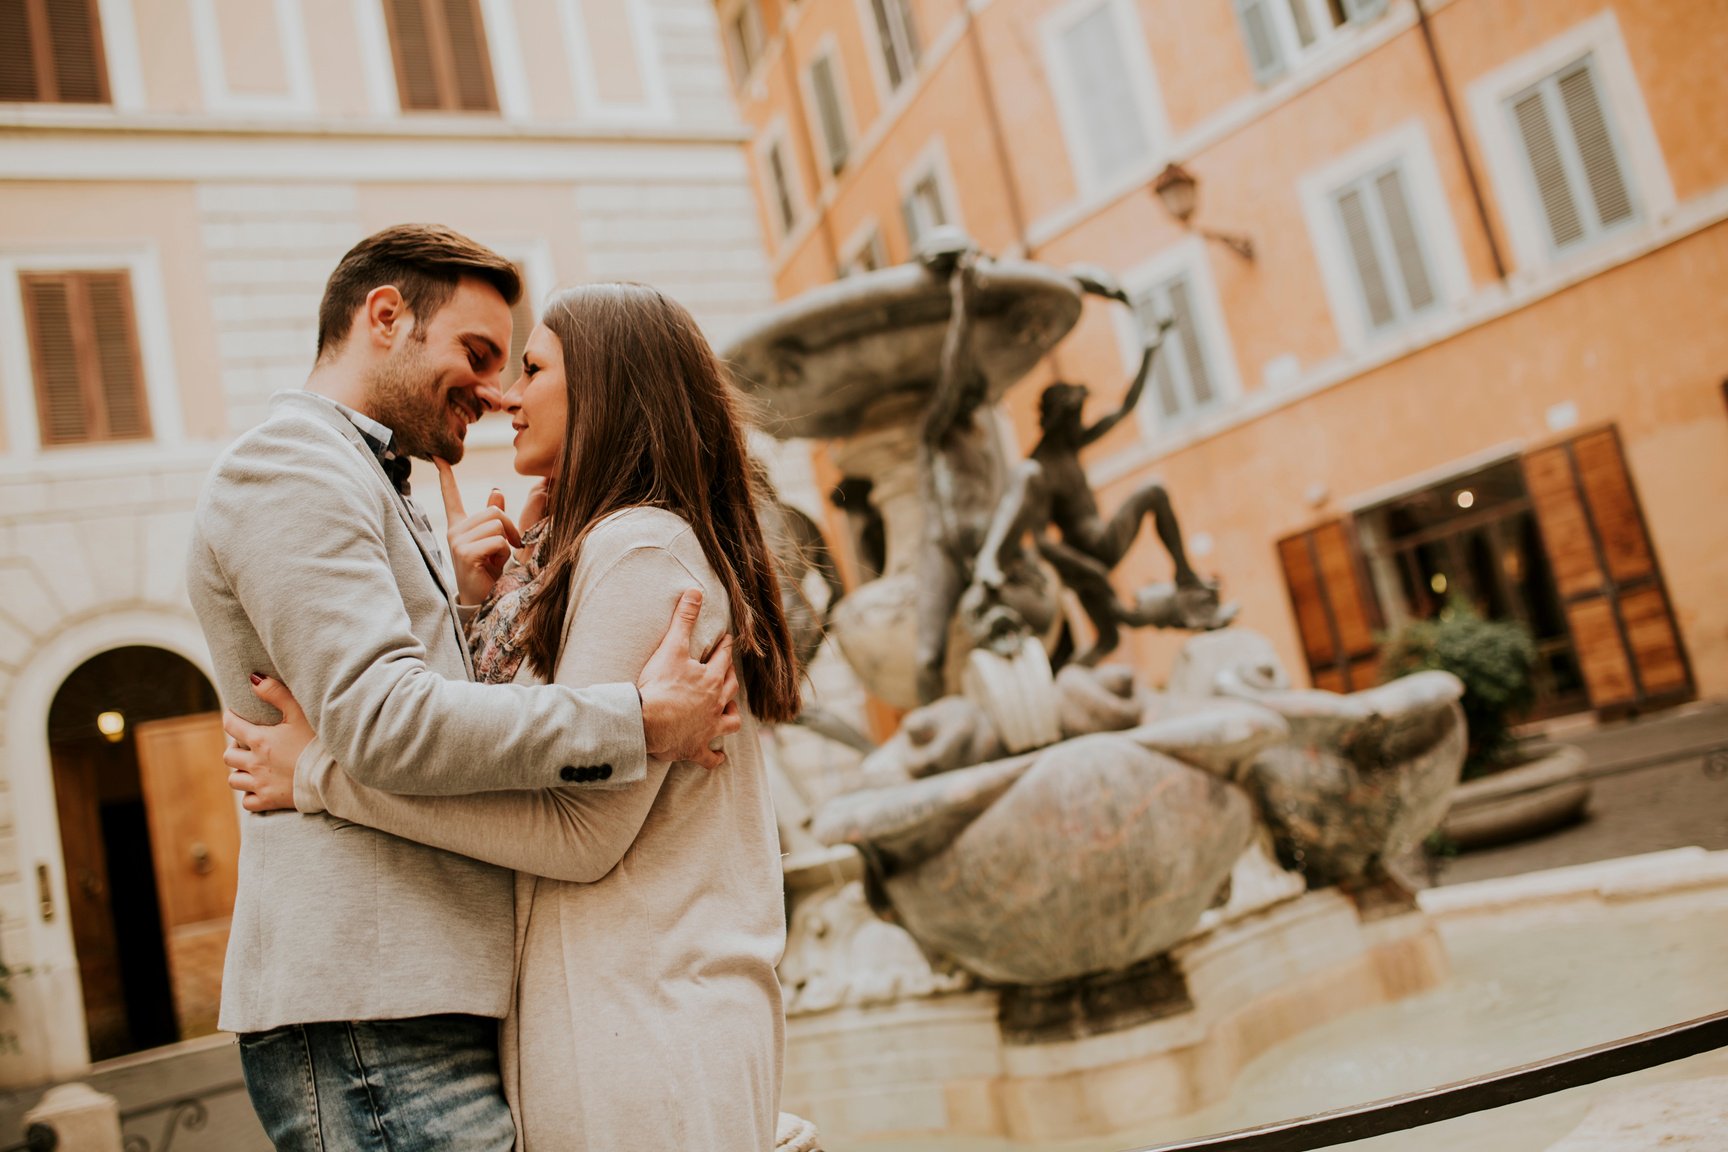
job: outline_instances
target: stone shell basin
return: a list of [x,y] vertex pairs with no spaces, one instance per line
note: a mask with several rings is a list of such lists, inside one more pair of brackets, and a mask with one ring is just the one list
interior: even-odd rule
[[1213,901],[1251,838],[1254,822],[1252,801],[1225,778],[1289,732],[1277,714],[1249,703],[1196,699],[1187,715],[1166,715],[1155,697],[1138,727],[1068,740],[1043,749],[922,779],[838,797],[822,809],[812,827],[824,844],[853,843],[871,860],[898,920],[927,950],[948,956],[973,973],[997,983],[1039,985],[1123,969],[1168,950],[1190,932]]
[[[721,353],[739,386],[767,408],[764,429],[780,439],[842,437],[859,429],[867,409],[897,392],[921,393],[933,388],[952,309],[948,282],[914,262],[850,277],[802,294],[765,314],[734,338]],[[995,401],[1044,357],[1079,320],[1083,293],[1075,279],[1047,266],[1012,260],[983,262],[974,343],[979,368],[988,383],[988,400]]]
[[1310,888],[1378,881],[1383,863],[1416,847],[1443,821],[1458,783],[1466,748],[1466,726],[1459,703],[1464,685],[1450,673],[1427,670],[1349,696],[1323,691],[1264,691],[1251,688],[1229,672],[1220,677],[1220,688],[1234,698],[1250,700],[1278,712],[1290,726],[1290,741],[1266,749],[1237,777],[1252,793],[1273,836],[1281,864],[1304,874]]

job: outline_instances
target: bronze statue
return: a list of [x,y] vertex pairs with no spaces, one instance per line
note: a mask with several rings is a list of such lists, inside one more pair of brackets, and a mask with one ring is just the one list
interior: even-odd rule
[[[975,577],[978,598],[987,598],[1013,582],[1005,560],[1013,557],[1027,532],[1035,535],[1039,551],[1079,600],[1098,633],[1094,643],[1074,659],[1082,665],[1094,665],[1120,644],[1120,625],[1210,629],[1224,626],[1236,613],[1235,605],[1220,605],[1216,583],[1202,579],[1188,560],[1180,527],[1164,484],[1154,478],[1141,485],[1106,522],[1079,460],[1079,451],[1099,440],[1131,413],[1141,397],[1170,320],[1145,340],[1139,368],[1119,408],[1089,426],[1082,420],[1087,387],[1060,381],[1047,386],[1040,399],[1041,438],[1028,459],[1014,469],[978,558]],[[1110,571],[1125,557],[1146,517],[1150,519],[1175,568],[1173,583],[1144,588],[1133,607],[1120,602],[1109,582]],[[1128,295],[1103,272],[1072,270],[1086,292],[1132,306]],[[1043,538],[1042,529],[1053,522],[1061,540]]]

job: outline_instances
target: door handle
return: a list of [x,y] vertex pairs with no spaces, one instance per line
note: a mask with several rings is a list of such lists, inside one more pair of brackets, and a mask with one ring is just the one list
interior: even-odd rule
[[202,842],[195,842],[191,845],[190,852],[193,872],[198,875],[206,875],[215,868],[208,847]]

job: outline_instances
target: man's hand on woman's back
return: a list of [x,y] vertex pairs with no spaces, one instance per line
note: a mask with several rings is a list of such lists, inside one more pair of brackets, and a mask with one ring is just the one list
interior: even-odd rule
[[671,627],[642,670],[636,684],[642,701],[643,726],[648,756],[663,761],[691,761],[708,768],[718,767],[726,758],[719,746],[720,738],[738,732],[743,724],[735,701],[739,685],[731,662],[732,638],[728,635],[702,660],[689,655],[692,638],[703,601],[700,589],[689,589],[678,600]]

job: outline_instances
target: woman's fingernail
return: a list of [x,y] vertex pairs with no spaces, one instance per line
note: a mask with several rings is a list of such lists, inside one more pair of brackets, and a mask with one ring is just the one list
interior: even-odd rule
[[255,686],[256,686],[262,683],[263,677],[258,674],[254,673],[250,675],[250,682]]

